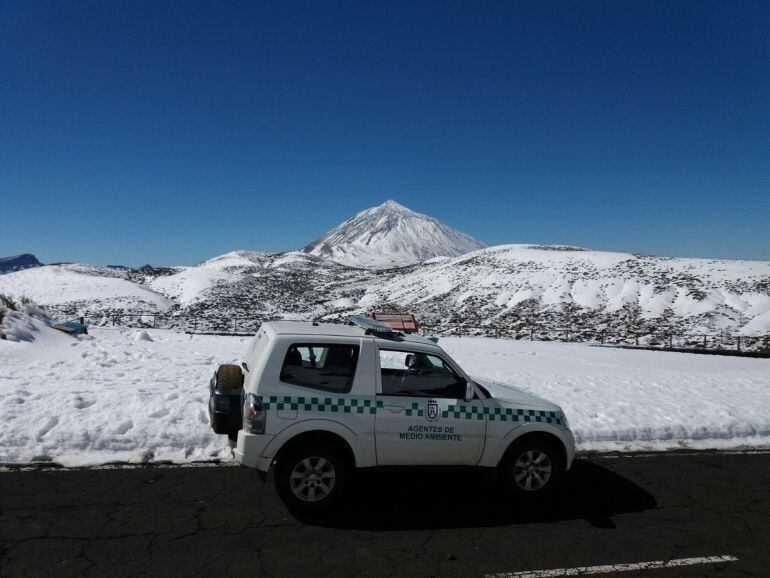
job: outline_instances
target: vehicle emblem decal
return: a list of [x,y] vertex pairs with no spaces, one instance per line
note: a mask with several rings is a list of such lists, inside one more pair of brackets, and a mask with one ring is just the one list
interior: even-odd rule
[[439,408],[437,400],[429,400],[427,405],[426,418],[429,421],[434,421],[438,419],[439,415]]

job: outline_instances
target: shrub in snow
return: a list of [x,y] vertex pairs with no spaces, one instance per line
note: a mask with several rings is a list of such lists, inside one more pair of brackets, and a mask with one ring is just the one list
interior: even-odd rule
[[0,332],[8,341],[34,341],[36,334],[52,325],[54,321],[42,308],[28,299],[22,298],[21,304],[17,306],[12,300],[4,296],[0,296]]
[[20,312],[14,311],[7,311],[4,316],[0,330],[8,341],[34,341],[34,336],[38,329],[35,322],[29,317]]
[[11,298],[6,295],[0,294],[0,311],[6,311],[9,309],[12,311],[16,311],[16,305]]
[[23,304],[21,310],[22,313],[30,317],[38,320],[50,326],[54,323],[54,319],[38,305],[30,300],[26,300],[22,299]]
[[135,334],[134,339],[136,341],[153,341],[153,340],[149,334],[145,331],[139,331]]

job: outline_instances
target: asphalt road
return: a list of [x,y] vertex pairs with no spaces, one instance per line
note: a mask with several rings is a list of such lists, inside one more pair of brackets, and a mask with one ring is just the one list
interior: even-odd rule
[[698,453],[608,458],[589,457],[578,460],[563,489],[550,502],[536,506],[502,504],[479,476],[465,472],[389,473],[359,475],[349,507],[331,520],[299,522],[280,504],[272,484],[262,484],[252,471],[237,467],[155,467],[124,469],[14,471],[0,473],[0,575],[106,576],[113,575],[181,575],[327,576],[366,575],[423,576],[440,574],[474,576],[496,573],[724,555],[737,556],[736,562],[622,573],[634,576],[770,575],[770,455]]

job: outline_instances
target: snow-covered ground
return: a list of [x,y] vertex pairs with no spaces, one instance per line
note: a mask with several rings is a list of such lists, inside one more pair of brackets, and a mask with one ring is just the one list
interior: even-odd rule
[[33,342],[0,341],[0,450],[0,462],[54,461],[68,466],[97,464],[114,461],[168,460],[182,462],[220,458],[228,459],[230,454],[226,437],[215,435],[209,427],[207,414],[208,380],[218,364],[235,361],[246,346],[247,338],[195,336],[165,330],[91,329],[89,336],[74,338],[50,329],[39,328]]
[[446,338],[439,342],[472,376],[487,380],[514,384],[560,404],[564,408],[580,450],[616,451],[657,450],[683,448],[713,448],[770,447],[770,359],[758,359],[622,349],[573,343],[533,342],[476,338]]
[[[47,328],[42,321],[31,319],[24,325],[34,341],[0,342],[0,462],[54,461],[69,466],[124,461],[168,460],[182,462],[215,458],[230,459],[227,439],[211,433],[207,415],[207,381],[218,364],[237,361],[247,345],[247,338],[186,335],[167,330],[91,329],[91,335],[75,339]],[[512,383],[562,404],[582,450],[637,450],[641,449],[770,447],[770,360],[721,357],[602,348],[578,344],[543,343],[473,338],[446,338],[440,342],[472,375],[488,380]]]

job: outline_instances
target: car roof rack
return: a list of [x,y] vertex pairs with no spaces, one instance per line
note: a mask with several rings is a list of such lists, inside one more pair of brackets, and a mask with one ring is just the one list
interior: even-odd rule
[[373,334],[384,337],[392,337],[399,334],[390,327],[371,318],[361,315],[353,315],[349,317],[349,321],[353,324],[364,329],[367,334]]
[[418,325],[415,317],[412,313],[404,312],[394,312],[374,311],[372,314],[373,319],[386,325],[397,331],[401,331],[405,333],[417,333],[418,329]]

